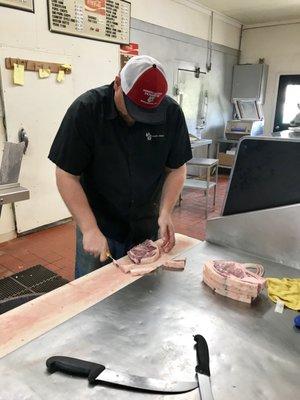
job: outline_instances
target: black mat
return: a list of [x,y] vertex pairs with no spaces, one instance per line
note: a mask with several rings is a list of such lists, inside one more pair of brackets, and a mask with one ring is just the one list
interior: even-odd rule
[[53,290],[69,282],[60,276],[41,265],[37,265],[19,273],[17,273],[9,277],[4,278],[0,280],[0,314],[1,314],[20,305],[25,303],[30,300]]

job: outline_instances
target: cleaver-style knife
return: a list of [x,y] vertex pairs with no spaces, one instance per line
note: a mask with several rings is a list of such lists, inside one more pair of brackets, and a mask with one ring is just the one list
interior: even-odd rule
[[131,389],[139,390],[156,393],[164,393],[177,394],[192,391],[198,387],[197,381],[184,382],[168,381],[152,378],[137,376],[111,370],[100,364],[95,363],[73,358],[61,356],[54,356],[45,361],[49,372],[53,372],[58,371],[73,375],[87,377],[90,384],[101,383],[124,387]]
[[204,337],[200,335],[195,335],[194,337],[197,356],[196,376],[199,384],[200,400],[213,400],[213,396],[211,388],[210,376],[209,357],[209,351],[207,343]]

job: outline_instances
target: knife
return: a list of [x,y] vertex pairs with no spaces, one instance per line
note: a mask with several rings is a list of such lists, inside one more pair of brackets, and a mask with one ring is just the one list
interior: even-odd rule
[[118,267],[119,266],[117,262],[112,256],[110,252],[109,251],[107,252],[106,253],[107,258],[111,259],[114,264],[114,265]]
[[59,371],[73,375],[87,377],[90,384],[101,383],[106,383],[112,385],[125,387],[149,392],[162,393],[182,393],[190,391],[198,387],[197,381],[183,382],[169,381],[132,375],[111,370],[100,364],[69,357],[59,356],[53,356],[46,361],[47,369],[51,372]]
[[194,337],[197,356],[196,376],[199,384],[200,400],[213,400],[213,396],[211,388],[210,376],[209,357],[209,352],[207,343],[204,337],[200,335],[195,335]]

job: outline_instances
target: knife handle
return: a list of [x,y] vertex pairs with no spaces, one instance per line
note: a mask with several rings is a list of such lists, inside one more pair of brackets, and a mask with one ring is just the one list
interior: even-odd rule
[[90,384],[95,383],[96,378],[105,370],[105,366],[95,363],[74,358],[61,356],[54,356],[46,360],[46,365],[50,373],[58,371],[73,375],[87,377]]
[[207,343],[204,337],[200,335],[196,335],[195,334],[194,339],[196,343],[195,348],[196,346],[197,360],[198,364],[196,367],[196,372],[199,373],[206,375],[209,377],[210,376],[209,359],[209,352]]

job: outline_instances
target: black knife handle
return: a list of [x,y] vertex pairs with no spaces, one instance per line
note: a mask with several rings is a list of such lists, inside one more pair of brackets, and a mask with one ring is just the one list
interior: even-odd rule
[[196,335],[195,334],[194,339],[196,343],[195,348],[196,346],[197,360],[198,364],[196,367],[196,372],[199,373],[209,376],[210,376],[209,359],[209,351],[207,343],[204,337],[200,335]]
[[97,376],[105,370],[105,366],[95,363],[74,358],[61,356],[54,356],[46,360],[46,365],[50,373],[58,371],[73,375],[87,377],[90,383],[95,383]]

